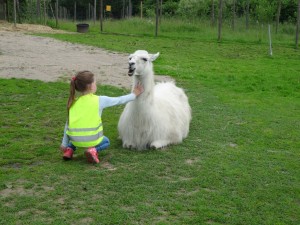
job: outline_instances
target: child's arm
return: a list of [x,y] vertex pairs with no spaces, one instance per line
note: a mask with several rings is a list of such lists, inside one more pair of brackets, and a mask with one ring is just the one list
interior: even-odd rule
[[137,84],[133,90],[133,93],[126,95],[118,97],[114,97],[102,96],[99,97],[100,105],[100,113],[105,108],[122,104],[126,104],[127,102],[135,100],[144,90],[142,85],[138,84]]
[[68,127],[68,126],[67,122],[66,122],[64,130],[64,134],[60,148],[63,152],[67,147],[69,142],[69,139],[66,133],[66,131]]

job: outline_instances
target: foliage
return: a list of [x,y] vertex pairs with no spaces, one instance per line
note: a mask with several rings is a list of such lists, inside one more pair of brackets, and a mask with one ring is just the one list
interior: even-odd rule
[[[168,17],[173,16],[188,18],[204,18],[208,19],[210,17],[212,0],[164,0],[162,3],[162,14]],[[241,17],[245,16],[246,2],[250,1],[250,18],[254,24],[257,21],[263,23],[274,21],[277,12],[278,0],[241,0],[236,2],[236,13],[237,17]],[[19,21],[40,22],[41,20],[37,15],[36,11],[37,7],[36,5],[37,1],[20,0],[20,6],[18,10],[18,17]],[[282,3],[280,20],[282,23],[287,22],[296,22],[297,0],[281,0]],[[115,18],[121,18],[124,9],[126,15],[126,11],[129,6],[129,1],[117,0],[113,1],[109,0],[103,0],[103,5],[112,5],[112,11],[111,15]],[[77,18],[81,20],[87,19],[87,13],[89,4],[93,6],[94,4],[94,0],[76,0],[77,14]],[[143,8],[144,16],[152,17],[155,16],[156,0],[143,0]],[[74,15],[74,0],[60,0],[58,5],[68,9],[68,14],[70,19],[73,19]],[[224,10],[223,10],[225,18],[232,18],[232,8],[233,0],[226,0],[224,6]],[[140,15],[141,5],[141,0],[131,0],[132,4],[132,11],[134,17]],[[52,18],[52,13],[50,9],[50,4],[54,11],[56,0],[46,0],[47,6],[48,16]],[[9,6],[9,20],[13,21],[13,0],[8,0]],[[97,3],[97,17],[99,20],[100,9],[98,0]],[[217,0],[214,1],[216,13],[218,11]],[[41,6],[43,9],[43,1],[41,1]],[[123,3],[125,4],[123,9]]]
[[209,2],[204,0],[180,0],[177,13],[182,16],[189,17],[187,18],[196,17],[202,17],[207,15],[209,8]]

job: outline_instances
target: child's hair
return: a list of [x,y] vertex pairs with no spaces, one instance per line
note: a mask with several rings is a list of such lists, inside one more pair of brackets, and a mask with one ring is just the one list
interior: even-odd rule
[[88,89],[88,85],[93,83],[94,81],[94,75],[92,72],[88,71],[80,71],[71,79],[70,86],[70,93],[67,105],[67,109],[69,113],[69,110],[75,100],[75,90],[79,92],[83,92],[87,90]]

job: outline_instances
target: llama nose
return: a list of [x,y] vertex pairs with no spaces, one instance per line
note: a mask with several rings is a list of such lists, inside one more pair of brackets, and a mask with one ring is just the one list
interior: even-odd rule
[[129,61],[129,65],[130,67],[134,65],[136,63],[130,62]]

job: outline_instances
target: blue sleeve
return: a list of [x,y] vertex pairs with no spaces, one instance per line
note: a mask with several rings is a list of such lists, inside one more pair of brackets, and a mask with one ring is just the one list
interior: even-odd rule
[[68,127],[67,121],[65,125],[63,139],[61,145],[65,147],[67,147],[69,143],[69,138],[66,133],[66,131]]
[[118,97],[114,97],[102,96],[99,97],[100,105],[99,103],[100,110],[99,108],[100,115],[104,108],[105,108],[114,106],[122,104],[125,104],[131,101],[135,100],[136,97],[135,94],[132,93],[130,94]]

